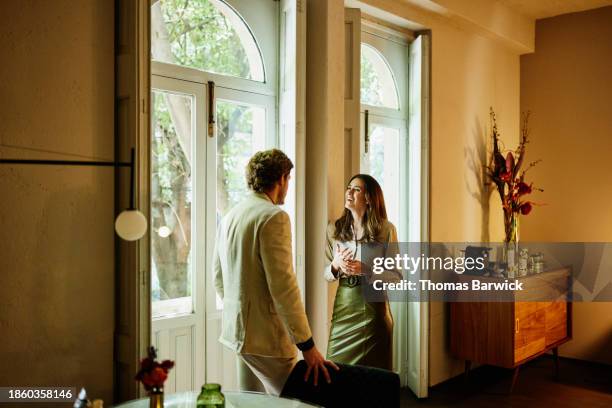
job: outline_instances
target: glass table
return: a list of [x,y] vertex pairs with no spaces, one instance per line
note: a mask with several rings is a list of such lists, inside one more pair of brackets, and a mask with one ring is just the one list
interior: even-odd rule
[[[282,398],[260,393],[249,392],[225,391],[225,408],[312,408],[318,406],[295,400]],[[197,396],[199,395],[199,391],[193,391],[189,392],[164,394],[164,408],[195,408]],[[149,408],[149,397],[126,402],[113,406],[117,408]]]

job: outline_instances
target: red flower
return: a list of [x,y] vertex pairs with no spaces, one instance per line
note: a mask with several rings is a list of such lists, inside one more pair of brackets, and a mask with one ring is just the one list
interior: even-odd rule
[[160,367],[156,367],[150,372],[144,373],[142,380],[143,385],[150,388],[155,387],[162,387],[167,377],[167,373],[164,369]]
[[141,370],[148,371],[154,368],[155,365],[153,360],[151,358],[147,357],[147,358],[142,359],[140,364]]
[[532,186],[525,183],[526,182],[521,181],[520,183],[519,181],[517,188],[518,194],[519,196],[527,194],[530,194],[532,191]]
[[172,368],[174,367],[174,362],[170,360],[165,360],[161,363],[161,367],[167,372]]
[[512,173],[509,171],[504,172],[500,173],[500,180],[504,181],[505,182],[510,182],[512,178]]
[[149,391],[155,388],[162,388],[164,383],[168,376],[168,371],[174,367],[174,362],[170,360],[164,360],[161,364],[156,361],[157,357],[156,351],[153,346],[149,348],[147,357],[141,360],[140,369],[135,377],[136,380],[141,381],[145,389]]
[[511,173],[514,171],[515,160],[511,152],[508,152],[508,153],[506,157],[506,172]]
[[522,215],[528,215],[532,209],[532,205],[531,202],[525,202],[520,205],[520,211]]

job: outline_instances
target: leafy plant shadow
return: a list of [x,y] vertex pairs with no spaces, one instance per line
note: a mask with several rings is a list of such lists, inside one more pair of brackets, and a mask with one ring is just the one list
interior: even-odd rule
[[466,188],[472,198],[479,203],[482,210],[481,215],[481,223],[480,242],[489,242],[490,238],[489,230],[490,214],[490,197],[494,190],[494,186],[490,183],[486,172],[487,160],[487,127],[476,117],[472,134],[472,143],[464,148],[464,155],[469,173],[471,174],[477,183],[470,183],[471,177],[466,177],[465,182]]

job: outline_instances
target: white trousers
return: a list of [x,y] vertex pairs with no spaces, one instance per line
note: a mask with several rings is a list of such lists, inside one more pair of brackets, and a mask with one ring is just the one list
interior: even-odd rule
[[272,357],[268,357],[249,354],[238,354],[237,362],[238,368],[238,383],[241,391],[246,391],[265,392],[269,394],[277,396],[281,393],[286,381],[297,362],[297,357],[290,358]]

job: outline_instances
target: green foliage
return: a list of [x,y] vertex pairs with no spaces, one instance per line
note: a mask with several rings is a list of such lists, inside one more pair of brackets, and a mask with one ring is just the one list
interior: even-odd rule
[[[152,251],[155,259],[154,266],[158,276],[160,287],[153,288],[152,295],[154,300],[187,296],[191,293],[189,264],[191,244],[191,237],[184,232],[190,230],[191,208],[191,167],[180,144],[168,107],[168,98],[173,98],[178,103],[185,103],[188,112],[191,112],[191,98],[184,96],[179,96],[157,91],[153,93],[152,103],[154,110],[151,146],[151,214],[153,234],[152,235]],[[162,226],[171,228],[172,234],[165,238],[158,236],[155,232]]]
[[363,51],[361,54],[361,59],[360,63],[361,67],[360,82],[361,102],[365,104],[376,106],[383,105],[382,96],[380,91],[382,87],[377,73],[374,68],[372,62],[365,58]]
[[[173,98],[173,103],[190,103],[188,98],[179,97],[162,92],[154,92],[152,103],[154,119],[151,146],[152,155],[151,168],[151,214],[153,232],[163,226],[170,227],[172,234],[165,238],[152,234],[154,268],[159,278],[159,288],[153,288],[154,299],[161,299],[188,296],[191,292],[189,265],[192,253],[190,232],[192,223],[191,158],[186,157],[179,142],[179,137],[168,106],[169,98]],[[159,0],[168,36],[169,44],[174,60],[165,62],[191,67],[211,72],[250,79],[248,59],[240,39],[228,21],[209,0]],[[244,174],[244,170],[253,148],[253,108],[228,101],[216,100],[217,128],[217,206],[219,215],[223,215],[227,210],[240,201],[247,191]],[[191,113],[191,104],[185,110]],[[181,135],[183,140],[189,135]]]
[[[159,191],[156,198],[163,203],[172,204],[174,200],[174,190],[178,187],[183,191],[190,192],[190,175],[191,171],[189,161],[180,146],[166,101],[167,94],[159,92],[154,92],[153,99],[155,128],[154,126],[151,149],[152,155],[152,174],[154,183],[158,184]],[[190,98],[181,96],[181,102],[185,103],[189,111],[191,110]],[[186,195],[187,203],[191,203],[191,194]]]
[[221,215],[240,201],[247,192],[244,170],[253,150],[253,122],[254,116],[252,107],[236,104],[232,102],[218,101],[217,106],[218,130],[218,154],[217,159],[223,176],[217,180],[222,184],[217,186],[218,191],[225,197],[217,202],[218,208]]
[[[246,78],[251,78],[247,55],[239,37],[227,18],[208,0],[161,0],[160,4],[171,48],[176,64],[193,67],[207,71]],[[245,154],[249,156],[252,151],[252,144],[247,134],[252,133],[252,113],[247,107],[221,101],[217,101],[216,112],[217,116],[218,156],[219,166],[218,171],[222,172],[222,176],[218,177],[220,196],[218,200],[219,210],[223,213],[237,203],[247,190],[244,180]]]
[[162,12],[165,23],[172,52],[177,64],[196,68],[206,71],[251,79],[248,61],[244,48],[236,32],[227,20],[209,0],[160,0]]

